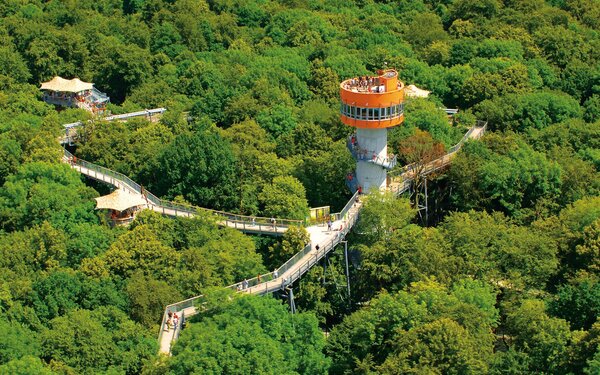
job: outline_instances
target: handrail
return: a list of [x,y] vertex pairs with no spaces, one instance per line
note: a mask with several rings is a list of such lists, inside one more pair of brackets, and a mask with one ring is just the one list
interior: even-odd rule
[[147,116],[151,116],[155,114],[161,114],[165,112],[167,108],[159,108],[128,113],[117,115],[113,115],[105,117],[104,120],[108,121],[119,120],[127,119],[135,117]]
[[[301,250],[295,254],[282,265],[274,271],[252,278],[227,286],[230,289],[239,291],[248,289],[261,284],[265,284],[265,288],[268,282],[283,276],[287,271],[295,266],[299,260],[311,251],[311,244],[309,243]],[[354,223],[355,223],[357,215],[353,215],[349,217],[348,212],[355,204],[359,195],[356,191],[340,212],[336,213],[330,214],[336,220],[344,220],[346,224],[346,228],[343,228],[344,234],[346,234]],[[276,271],[277,273],[277,277],[273,276]]]
[[[476,124],[474,125],[466,132],[458,143],[451,147],[445,155],[428,163],[431,164],[443,159],[448,156],[453,154],[460,149],[465,142],[469,139],[475,130],[482,128],[477,137],[478,139],[484,133],[487,128],[487,121],[477,120]],[[398,177],[412,171],[418,167],[420,163],[416,162],[417,163],[412,163],[402,167],[402,168],[389,172],[388,175],[390,177]]]
[[105,176],[111,177],[116,181],[110,181],[114,186],[126,188],[131,191],[142,195],[146,197],[149,205],[152,209],[165,215],[190,217],[202,213],[214,216],[221,220],[220,224],[233,227],[241,230],[265,233],[277,233],[293,225],[302,225],[305,223],[301,220],[259,217],[236,214],[224,211],[220,211],[187,204],[177,203],[159,198],[147,190],[127,176],[123,174],[95,164],[74,157],[68,150],[64,149],[64,159],[74,165],[85,168],[96,173],[87,175],[93,178],[97,178],[97,173]]

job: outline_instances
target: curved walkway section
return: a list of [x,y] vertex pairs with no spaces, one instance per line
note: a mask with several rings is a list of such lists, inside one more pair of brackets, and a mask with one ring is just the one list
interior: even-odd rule
[[128,177],[120,173],[80,159],[75,157],[68,151],[64,150],[63,162],[70,164],[72,168],[85,175],[96,180],[109,184],[145,199],[147,203],[146,208],[165,215],[175,217],[192,217],[201,214],[214,216],[219,225],[236,229],[246,233],[274,235],[282,235],[292,225],[303,225],[303,221],[275,218],[273,223],[272,218],[247,216],[188,205],[180,204],[161,199],[156,196]]
[[[335,214],[336,220],[332,222],[331,230],[324,224],[311,226],[306,228],[311,242],[302,250],[296,254],[281,266],[272,272],[228,286],[227,288],[243,293],[262,295],[284,289],[295,282],[341,242],[357,221],[359,212],[362,206],[356,192],[340,213]],[[182,325],[186,319],[202,311],[204,295],[200,295],[195,297],[167,306],[164,313],[159,338],[160,352],[166,354],[170,353],[172,342],[177,339]],[[181,318],[177,327],[168,327],[167,322],[169,313],[177,313]]]

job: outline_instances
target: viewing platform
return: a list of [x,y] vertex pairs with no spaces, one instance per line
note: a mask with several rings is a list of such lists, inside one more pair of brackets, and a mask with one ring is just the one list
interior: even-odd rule
[[43,100],[47,103],[61,107],[74,108],[79,108],[84,109],[98,115],[106,114],[106,104],[111,100],[108,96],[95,88],[92,83],[84,82],[77,78],[69,80],[56,75],[52,80],[42,83],[40,89],[44,91]]
[[340,85],[341,111],[341,121],[349,126],[366,129],[379,129],[392,127],[401,124],[404,119],[404,84],[398,80],[398,73],[394,70],[379,71],[380,76],[366,76],[353,78],[343,81]]

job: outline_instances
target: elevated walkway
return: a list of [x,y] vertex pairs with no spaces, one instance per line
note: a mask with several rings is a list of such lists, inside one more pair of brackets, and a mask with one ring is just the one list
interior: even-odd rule
[[201,214],[214,216],[219,225],[239,230],[246,233],[274,235],[282,235],[291,225],[302,226],[304,221],[275,218],[275,223],[269,218],[240,215],[232,213],[176,203],[161,199],[156,196],[128,177],[120,173],[75,157],[68,151],[64,150],[63,162],[70,164],[72,168],[89,177],[127,191],[144,199],[147,203],[146,208],[167,216],[176,217],[191,217]]
[[416,163],[408,165],[398,170],[397,172],[388,174],[390,181],[388,184],[388,190],[398,195],[408,191],[417,173],[422,176],[430,174],[450,164],[452,160],[465,142],[470,139],[479,139],[484,133],[487,127],[487,122],[478,121],[476,125],[470,128],[469,130],[457,144],[450,148],[445,155],[430,162],[424,165]]
[[[161,107],[142,111],[132,112],[124,114],[108,116],[100,119],[107,121],[124,121],[138,117],[144,117],[150,121],[157,121],[163,113],[166,112],[166,108]],[[59,138],[59,142],[64,145],[66,144],[73,145],[76,138],[78,128],[85,126],[85,125],[91,121],[85,122],[80,121],[72,123],[64,124],[63,125],[65,131],[64,135]],[[87,105],[85,102],[77,104],[83,109],[90,109],[86,107],[82,107]],[[93,91],[92,95],[103,95],[100,91],[96,94]]]
[[[310,226],[306,228],[312,242],[273,272],[228,286],[228,288],[239,292],[262,295],[281,290],[295,282],[314,265],[341,242],[357,221],[362,204],[358,200],[359,194],[355,193],[340,213],[333,215],[337,219],[333,222],[332,231],[326,231],[327,227],[322,225]],[[168,313],[177,313],[185,317],[193,316],[202,311],[203,295],[199,295],[167,306],[164,313],[159,336],[160,353],[170,354],[171,346],[178,336],[182,326],[167,330],[166,325]],[[463,136],[459,143],[452,147],[446,155],[427,164],[421,169],[421,173],[428,174],[449,164],[457,152],[468,139],[479,139],[486,130],[487,123],[479,122]],[[398,195],[408,190],[418,170],[413,164],[401,169],[399,174],[388,189]],[[185,320],[181,319],[180,325]]]
[[[263,275],[228,286],[227,288],[243,293],[262,295],[282,290],[296,281],[342,241],[356,222],[362,205],[357,199],[359,193],[355,193],[341,212],[334,215],[338,220],[333,221],[331,232],[327,230],[327,225],[316,225],[305,228],[310,236],[311,242],[303,249],[274,271]],[[195,297],[167,306],[164,313],[159,338],[160,352],[166,354],[170,353],[172,343],[177,339],[181,326],[168,329],[166,325],[169,311],[184,317],[180,324],[190,317],[202,311],[203,294]]]
[[[295,282],[342,241],[357,221],[362,204],[358,199],[359,195],[355,193],[339,213],[332,214],[334,219],[331,232],[327,230],[326,224],[305,227],[310,236],[310,243],[281,266],[272,272],[228,286],[232,290],[244,293],[262,295],[281,290]],[[192,217],[201,213],[214,215],[219,225],[236,229],[246,233],[273,235],[282,235],[291,226],[305,226],[305,222],[277,218],[274,225],[269,218],[247,216],[174,203],[158,198],[125,175],[77,158],[65,149],[63,158],[63,162],[70,164],[72,168],[89,177],[141,196],[147,201],[146,208],[165,215],[175,217]],[[401,194],[409,188],[416,174],[429,174],[449,164],[467,139],[479,139],[486,129],[487,123],[479,122],[463,136],[460,142],[451,148],[446,155],[430,162],[419,168],[415,165],[408,165],[398,171],[388,189],[397,194]],[[169,354],[172,342],[177,339],[181,330],[181,326],[185,320],[201,311],[204,297],[200,295],[166,306],[159,335],[160,352]],[[169,311],[180,316],[179,326],[167,330],[166,324]]]

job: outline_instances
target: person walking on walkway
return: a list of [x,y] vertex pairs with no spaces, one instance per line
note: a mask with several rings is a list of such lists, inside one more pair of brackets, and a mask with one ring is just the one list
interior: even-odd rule
[[273,279],[279,278],[278,277],[278,270],[276,269],[274,269],[273,274]]
[[173,316],[173,325],[174,331],[176,331],[178,327],[179,322],[179,318],[176,312]]
[[326,230],[331,231],[332,229],[332,222],[330,217],[327,224],[328,225],[328,229]]

